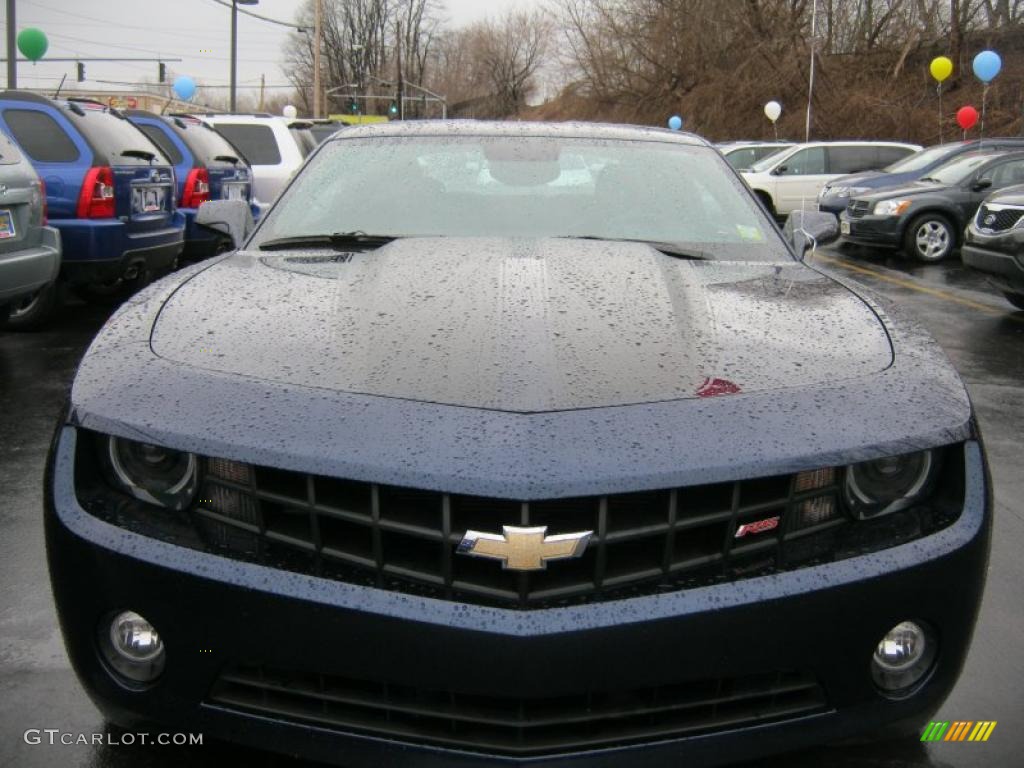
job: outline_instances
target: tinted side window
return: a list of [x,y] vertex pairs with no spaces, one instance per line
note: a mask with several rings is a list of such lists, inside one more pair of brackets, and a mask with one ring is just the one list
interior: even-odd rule
[[217,157],[227,158],[233,157],[243,161],[240,150],[236,149],[223,135],[206,125],[185,123],[185,128],[174,124],[170,125],[193,153],[200,165],[208,167],[219,165],[232,165],[231,161],[227,160],[216,161]]
[[184,158],[181,153],[161,128],[148,124],[137,124],[137,127],[150,138],[171,161],[175,165],[181,164]]
[[864,146],[837,146],[829,148],[829,172],[835,174],[850,174],[872,169],[878,167],[876,148]]
[[883,146],[877,148],[879,160],[879,167],[884,167],[900,160],[914,153],[913,149],[889,146]]
[[281,163],[281,157],[273,131],[269,126],[261,125],[226,123],[217,123],[215,128],[231,142],[244,155],[246,160],[252,165],[275,165]]
[[727,162],[733,167],[739,169],[745,169],[758,159],[754,148],[743,148],[730,153],[726,157]]
[[14,138],[31,159],[41,162],[73,162],[79,158],[79,151],[71,139],[60,125],[49,115],[44,112],[32,110],[9,109],[4,111],[4,117]]
[[810,175],[826,173],[825,156],[825,147],[810,147],[799,151],[784,161],[782,165],[785,169],[780,175],[788,176],[793,175]]
[[992,188],[999,188],[1020,184],[1024,184],[1024,160],[1013,160],[996,166],[983,173],[980,178],[990,178],[992,181]]

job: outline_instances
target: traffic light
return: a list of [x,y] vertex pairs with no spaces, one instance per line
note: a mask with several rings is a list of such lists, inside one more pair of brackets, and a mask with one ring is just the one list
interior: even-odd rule
[[77,81],[82,82],[86,79],[85,74],[85,65],[81,62],[77,62]]
[[359,107],[357,99],[352,99],[350,103],[350,109],[353,114],[357,114],[359,111]]
[[162,62],[158,62],[158,82],[162,83],[166,82],[166,64]]
[[394,102],[392,102],[389,107],[388,112],[391,117],[395,117],[398,115],[399,111],[397,104]]

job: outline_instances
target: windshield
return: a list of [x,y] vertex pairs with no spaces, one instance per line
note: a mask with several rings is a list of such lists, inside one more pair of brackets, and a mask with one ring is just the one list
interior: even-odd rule
[[960,145],[956,143],[949,143],[923,149],[887,166],[884,170],[890,173],[909,173],[923,170],[957,149]]
[[994,158],[992,154],[983,154],[971,153],[961,155],[934,169],[928,174],[926,178],[945,184],[957,184],[968,178],[977,168]]
[[259,229],[253,244],[284,238],[356,232],[382,236],[523,237],[580,237],[665,243],[696,252],[699,257],[765,261],[792,259],[782,242],[743,184],[731,174],[714,150],[671,142],[545,138],[461,136],[355,138],[329,141],[293,183]]

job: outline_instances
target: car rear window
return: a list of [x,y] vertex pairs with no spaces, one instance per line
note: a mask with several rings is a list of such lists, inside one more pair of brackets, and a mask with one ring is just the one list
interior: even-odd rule
[[171,161],[174,165],[178,165],[182,163],[184,159],[183,155],[166,134],[160,127],[150,124],[136,124],[138,128],[150,138]]
[[21,162],[21,154],[17,148],[17,145],[4,133],[0,131],[0,165],[12,165]]
[[40,162],[72,162],[78,159],[80,155],[78,149],[66,132],[51,116],[42,111],[32,110],[9,109],[4,111],[4,118],[14,138],[31,159]]
[[212,128],[203,123],[180,118],[174,118],[175,122],[170,126],[187,145],[196,157],[200,164],[207,167],[224,164],[234,164],[226,160],[216,160],[217,157],[225,158],[232,157],[244,160],[241,150],[232,145],[225,137]]
[[156,155],[152,163],[169,164],[168,159],[146,135],[127,119],[114,113],[103,105],[91,104],[74,104],[83,114],[78,114],[73,107],[67,107],[65,113],[68,118],[82,133],[103,160],[110,165],[151,165],[150,158],[139,156],[125,155],[124,152],[135,150]]
[[216,130],[224,136],[240,151],[251,165],[276,165],[282,161],[276,139],[270,126],[262,125],[218,122],[215,126]]

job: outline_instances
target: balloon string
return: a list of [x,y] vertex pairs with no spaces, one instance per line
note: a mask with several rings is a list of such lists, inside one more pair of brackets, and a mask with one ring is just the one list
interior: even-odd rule
[[986,82],[983,87],[983,98],[981,116],[981,121],[979,141],[983,141],[984,136],[985,116],[988,84]]
[[937,85],[938,104],[939,140],[940,145],[943,141],[943,122],[942,99],[942,84],[940,81]]

